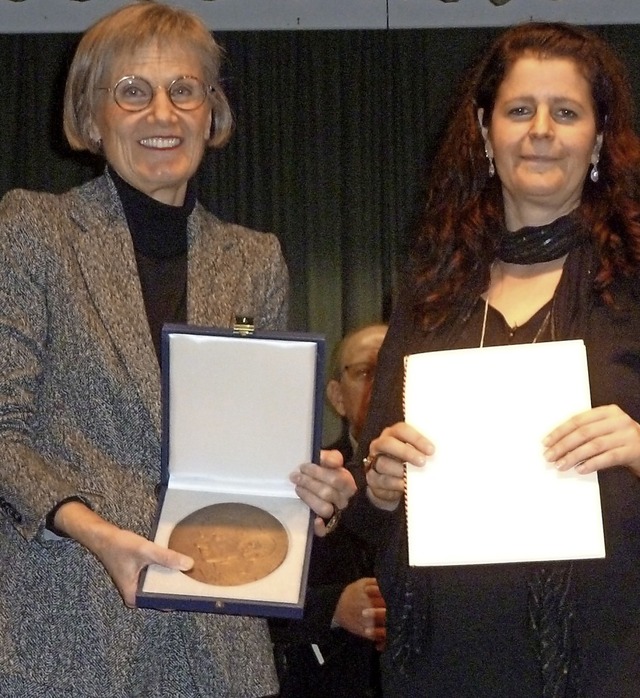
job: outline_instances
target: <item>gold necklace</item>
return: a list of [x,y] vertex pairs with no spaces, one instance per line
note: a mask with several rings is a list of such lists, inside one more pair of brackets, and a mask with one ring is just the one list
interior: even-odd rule
[[[551,300],[551,305],[532,341],[532,343],[536,343],[545,331],[551,321],[551,340],[555,341],[555,329],[553,321],[553,313],[555,302],[555,294]],[[489,294],[488,291],[485,299],[481,337],[479,346],[481,349],[484,345],[487,321],[489,302]]]

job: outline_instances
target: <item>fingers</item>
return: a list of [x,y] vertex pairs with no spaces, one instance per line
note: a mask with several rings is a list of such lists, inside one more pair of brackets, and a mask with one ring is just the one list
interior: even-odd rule
[[565,471],[575,467],[576,471],[584,474],[615,466],[626,466],[640,474],[640,426],[616,405],[609,405],[596,408],[576,415],[552,431],[543,441],[545,448],[544,457],[561,471]]
[[362,613],[362,630],[361,635],[366,638],[376,643],[379,649],[383,646],[386,639],[386,609],[365,609]]
[[381,594],[377,584],[374,579],[374,584],[369,585],[369,584],[365,587],[365,591],[369,599],[371,606],[375,608],[385,608],[386,606],[384,599]]
[[373,455],[383,454],[400,463],[408,462],[417,466],[423,466],[426,461],[426,457],[434,453],[434,445],[418,431],[405,422],[400,422],[385,428],[378,438],[372,441],[369,448],[369,453]]
[[340,451],[333,449],[322,449],[320,453],[320,465],[325,468],[330,469],[338,469],[344,465],[344,460]]
[[[376,456],[375,465],[367,474],[367,482],[371,491],[370,498],[374,505],[391,510],[396,507],[404,491],[404,461],[420,466],[424,464],[427,456],[433,454],[434,448],[429,440],[408,424],[401,422],[385,429],[370,445],[370,456]],[[316,514],[325,519],[332,517],[336,511],[344,509],[357,489],[352,474],[342,466],[342,456],[336,451],[321,451],[320,465],[309,463],[303,465],[289,477],[295,485],[297,494]],[[324,536],[328,531],[327,526],[319,521],[314,521],[314,530],[317,535]]]
[[603,408],[597,408],[575,415],[562,424],[557,427],[544,438],[543,443],[547,448],[545,455],[556,456],[563,454],[570,450],[594,433],[589,427],[605,419],[610,413],[609,407]]
[[295,485],[296,494],[319,516],[328,519],[333,515],[336,509],[344,509],[347,505],[351,496],[356,492],[356,486],[353,477],[348,471],[337,480],[329,482],[324,479],[320,467],[313,464],[305,464],[298,472],[291,474],[291,480]]
[[314,519],[313,527],[315,535],[322,538],[329,534],[331,531],[326,524],[332,519],[327,520],[319,516]]
[[362,611],[363,625],[366,631],[370,631],[369,635],[373,636],[377,630],[385,627],[386,617],[386,608],[367,608]]
[[169,569],[181,571],[187,571],[193,568],[195,560],[191,557],[170,549],[162,547],[139,536],[139,548],[132,545],[128,562],[124,557],[116,566],[119,570],[114,580],[126,605],[132,609],[136,604],[136,593],[139,576],[142,570],[152,564],[156,564]]
[[368,489],[368,495],[373,504],[383,509],[394,510],[404,493],[404,463],[382,453],[378,453],[372,458],[367,458],[369,467],[365,461],[366,478]]
[[110,525],[104,529],[106,533],[96,553],[116,586],[126,606],[131,608],[135,607],[136,591],[140,572],[150,564],[157,564],[167,568],[185,571],[191,568],[195,562],[190,557],[169,549],[162,547],[135,533]]
[[404,492],[404,467],[407,462],[417,466],[424,466],[428,456],[434,454],[434,446],[427,438],[407,423],[400,422],[384,429],[380,436],[370,443],[369,454],[364,463],[368,488],[367,495],[374,506],[391,511],[396,508]]
[[384,453],[377,453],[376,455],[365,458],[363,464],[365,468],[365,472],[368,480],[370,475],[373,482],[378,482],[379,485],[386,482],[390,486],[390,490],[394,488],[394,481],[400,479],[404,479],[404,462],[397,459]]
[[402,474],[392,475],[383,474],[380,470],[372,470],[368,472],[366,477],[367,483],[367,496],[371,503],[377,508],[389,511],[394,511],[397,507],[404,493],[404,470],[402,466]]
[[171,569],[186,571],[192,568],[194,564],[193,558],[168,548],[163,547],[137,534],[127,531],[123,531],[121,537],[121,543],[117,558],[123,567],[127,566],[136,576],[143,569],[152,564],[156,564]]
[[296,485],[296,492],[301,499],[306,502],[315,513],[326,519],[330,518],[334,513],[336,509],[341,510],[345,508],[356,490],[355,480],[349,471],[343,467],[341,454],[337,451],[321,451],[320,464],[309,463],[301,465],[299,470],[293,473],[290,477],[291,481]]
[[386,618],[386,608],[375,593],[371,595],[372,590],[378,590],[375,578],[361,578],[346,586],[343,590],[338,602],[334,616],[334,621],[341,627],[351,633],[378,643],[383,643],[386,636],[385,628]]
[[194,559],[189,556],[167,548],[163,548],[157,545],[152,543],[153,547],[149,552],[147,556],[147,562],[141,566],[141,569],[151,564],[157,564],[169,569],[181,571],[187,571],[193,568],[194,563]]
[[372,597],[380,594],[379,586],[375,577],[366,577],[361,579],[364,585],[364,588],[367,594]]

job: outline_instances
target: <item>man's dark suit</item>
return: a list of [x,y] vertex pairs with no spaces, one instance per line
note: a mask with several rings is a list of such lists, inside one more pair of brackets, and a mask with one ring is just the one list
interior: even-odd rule
[[[372,642],[356,636],[340,628],[331,628],[331,623],[337,603],[344,588],[360,578],[373,576],[373,558],[362,541],[345,528],[339,527],[325,538],[316,538],[313,544],[304,617],[302,621],[271,620],[270,625],[279,676],[281,683],[281,698],[369,698],[380,695],[377,686],[377,652]],[[346,430],[342,437],[328,447],[342,452],[345,464],[352,470],[353,449]],[[324,662],[322,666],[311,645],[316,646]]]

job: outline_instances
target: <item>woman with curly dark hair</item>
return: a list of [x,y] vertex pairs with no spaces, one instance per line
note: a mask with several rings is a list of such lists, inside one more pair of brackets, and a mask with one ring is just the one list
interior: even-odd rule
[[[468,75],[432,168],[422,221],[404,285],[380,357],[368,421],[360,443],[368,482],[346,517],[381,540],[378,577],[387,605],[388,644],[383,659],[385,695],[447,698],[636,697],[640,690],[640,190],[640,141],[633,131],[631,98],[623,67],[607,43],[581,28],[555,23],[531,23],[512,27],[499,36]],[[403,358],[409,354],[438,350],[571,339],[584,339],[589,364],[592,408],[557,426],[544,440],[544,457],[562,471],[574,469],[580,474],[599,473],[607,558],[546,564],[554,574],[543,579],[536,563],[426,567],[408,567],[403,479],[405,462],[426,468],[438,445],[402,420]]]

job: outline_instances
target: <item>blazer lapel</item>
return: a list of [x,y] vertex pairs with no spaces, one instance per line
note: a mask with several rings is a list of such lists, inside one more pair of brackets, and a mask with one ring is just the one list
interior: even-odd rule
[[92,300],[119,358],[126,368],[141,399],[147,408],[159,433],[161,428],[160,388],[159,369],[150,333],[137,271],[133,247],[127,224],[113,185],[104,176],[82,189],[71,214],[79,227],[79,232],[74,241],[77,258]]
[[228,328],[233,326],[235,314],[248,313],[248,309],[233,307],[238,295],[237,289],[242,280],[243,266],[239,257],[233,250],[234,243],[224,235],[223,224],[217,221],[212,224],[203,225],[203,211],[198,203],[194,212],[189,221],[188,304],[188,319],[190,323]]

